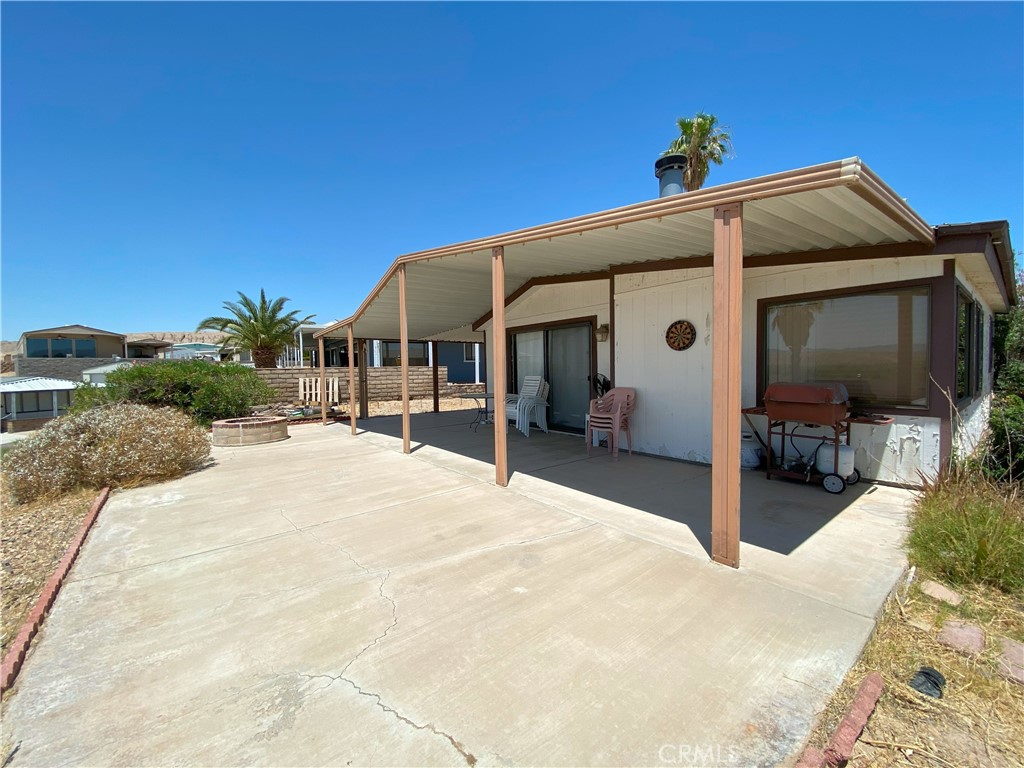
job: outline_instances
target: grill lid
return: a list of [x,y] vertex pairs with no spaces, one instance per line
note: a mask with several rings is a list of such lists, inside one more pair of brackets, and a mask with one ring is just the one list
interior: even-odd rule
[[843,404],[849,401],[848,391],[845,385],[841,383],[799,383],[777,382],[768,386],[764,395],[764,403],[777,402],[818,404]]

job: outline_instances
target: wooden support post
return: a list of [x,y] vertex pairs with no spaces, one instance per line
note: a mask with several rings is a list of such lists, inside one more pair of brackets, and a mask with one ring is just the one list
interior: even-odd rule
[[320,372],[319,376],[320,388],[319,386],[321,409],[322,425],[326,427],[327,418],[326,385],[325,387],[326,377],[324,351],[325,344],[323,336],[318,339],[318,352]]
[[734,567],[739,567],[740,521],[740,455],[742,307],[742,272],[743,266],[742,203],[715,206],[714,217],[712,355],[712,556],[714,561]]
[[350,423],[350,431],[354,437],[357,433],[356,398],[354,365],[355,355],[355,350],[352,325],[348,325],[347,330],[348,372],[348,408]]
[[608,338],[609,350],[609,370],[608,377],[614,388],[615,374],[615,359],[616,355],[615,338],[615,274],[609,274],[609,334]]
[[366,362],[367,358],[368,345],[366,340],[362,339],[357,342],[359,353],[359,372],[360,382],[359,405],[359,418],[368,420],[369,416],[368,400],[369,402],[368,387],[368,366]]
[[433,413],[440,413],[439,394],[439,380],[438,341],[431,341],[432,363],[433,395]]
[[495,484],[503,487],[508,485],[507,448],[507,426],[505,402],[506,388],[506,359],[505,293],[504,252],[503,247],[492,248],[492,341],[490,345],[493,357],[493,380],[491,388],[494,395]]
[[402,264],[398,268],[399,292],[399,319],[400,327],[402,416],[403,452],[407,454],[411,452],[410,402],[409,393],[409,367],[408,363],[409,345],[407,307],[406,265]]

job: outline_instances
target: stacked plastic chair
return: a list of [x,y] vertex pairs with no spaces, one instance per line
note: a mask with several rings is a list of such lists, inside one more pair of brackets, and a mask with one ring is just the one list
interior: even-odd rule
[[618,457],[620,432],[625,432],[630,456],[632,451],[630,420],[636,405],[636,392],[635,388],[615,387],[599,398],[591,400],[587,419],[586,434],[587,451],[590,456],[594,431],[604,432],[608,433],[608,447],[616,461]]

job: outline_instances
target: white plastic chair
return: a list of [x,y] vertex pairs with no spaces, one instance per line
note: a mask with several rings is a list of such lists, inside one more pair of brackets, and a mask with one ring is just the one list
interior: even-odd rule
[[517,428],[519,425],[519,403],[522,398],[533,398],[537,397],[543,380],[541,376],[525,376],[523,382],[518,393],[514,394],[507,394],[505,397],[506,411],[506,422],[515,420]]
[[520,397],[517,409],[517,427],[525,436],[529,436],[531,421],[535,421],[542,432],[548,433],[547,416],[548,405],[547,398],[551,387],[546,381],[542,381],[537,397]]

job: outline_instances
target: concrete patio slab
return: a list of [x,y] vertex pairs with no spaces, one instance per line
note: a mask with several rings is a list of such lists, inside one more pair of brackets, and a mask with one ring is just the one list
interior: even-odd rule
[[446,422],[413,417],[423,441],[411,457],[400,454],[386,428],[352,438],[344,426],[292,427],[292,439],[267,446],[215,449],[216,466],[171,483],[118,493],[102,515],[5,708],[4,736],[17,750],[9,765],[776,765],[799,748],[823,703],[858,655],[873,626],[873,617],[899,572],[903,494],[884,488],[839,501],[820,490],[744,475],[744,524],[743,567],[737,571],[710,563],[703,545],[707,468],[637,457],[586,459],[580,439],[555,435],[510,441],[519,470],[506,490],[489,484],[494,471],[473,454],[487,452],[485,428],[472,437],[457,413]]

